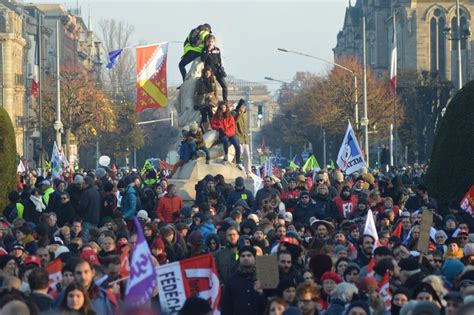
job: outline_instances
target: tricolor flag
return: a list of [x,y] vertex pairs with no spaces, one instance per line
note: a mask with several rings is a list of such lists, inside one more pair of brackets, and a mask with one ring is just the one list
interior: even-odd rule
[[62,160],[59,152],[58,147],[56,142],[54,142],[52,156],[52,162],[51,160],[52,168],[52,173],[53,179],[60,178],[62,172],[61,171]]
[[392,46],[391,57],[390,78],[390,90],[392,93],[394,92],[396,87],[397,69],[397,47],[396,28],[396,24],[395,15],[394,13],[392,18],[393,24],[393,31]]
[[158,267],[159,297],[162,313],[172,315],[177,314],[188,297],[196,296],[208,301],[213,311],[212,315],[220,315],[219,307],[221,295],[221,288],[213,256],[209,254],[194,257]]
[[125,297],[125,301],[127,304],[136,306],[149,304],[153,293],[157,287],[157,272],[153,262],[149,247],[144,237],[141,226],[136,217],[134,219],[137,232],[137,243],[130,260],[130,276],[127,283]]
[[108,64],[106,66],[107,69],[112,69],[114,65],[116,65],[118,57],[119,58],[123,51],[123,49],[118,49],[116,50],[110,51],[108,54],[109,60]]
[[37,97],[39,93],[40,86],[39,85],[39,51],[38,36],[35,41],[34,63],[33,67],[31,93],[32,97]]
[[359,170],[366,165],[362,152],[359,146],[354,132],[350,122],[349,123],[345,135],[343,142],[339,151],[337,159],[337,163],[342,172],[344,172],[347,176]]
[[157,108],[166,107],[168,103],[167,92],[167,81],[166,66],[168,47],[168,42],[163,43],[137,47],[136,52],[137,95],[137,103],[136,107],[138,113],[148,108]]

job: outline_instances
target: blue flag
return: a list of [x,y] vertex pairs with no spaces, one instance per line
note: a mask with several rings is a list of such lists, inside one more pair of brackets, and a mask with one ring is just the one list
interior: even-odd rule
[[349,122],[344,139],[338,154],[337,161],[338,165],[345,174],[349,175],[359,170],[363,167],[367,167],[361,150],[358,144],[357,140],[350,122]]
[[300,154],[296,154],[293,159],[293,164],[294,162],[297,166],[301,166],[302,162]]
[[109,63],[106,66],[107,69],[112,69],[112,67],[116,64],[117,60],[123,51],[123,49],[117,49],[119,50],[114,50],[109,52],[108,55],[109,59]]

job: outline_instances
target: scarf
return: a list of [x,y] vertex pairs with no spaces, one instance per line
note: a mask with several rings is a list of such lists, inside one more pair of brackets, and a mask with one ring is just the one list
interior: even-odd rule
[[35,206],[35,210],[41,213],[42,212],[46,209],[46,207],[43,202],[42,199],[42,197],[36,197],[35,195],[31,195],[30,198],[30,199],[33,203]]

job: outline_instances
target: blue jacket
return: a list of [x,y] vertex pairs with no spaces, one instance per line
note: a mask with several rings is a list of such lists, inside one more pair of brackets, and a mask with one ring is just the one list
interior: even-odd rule
[[215,226],[211,223],[204,223],[195,230],[199,231],[202,235],[202,239],[201,240],[204,244],[205,242],[205,241],[210,234],[214,234],[217,233],[217,230]]
[[[91,298],[93,309],[96,314],[105,315],[112,315],[116,314],[117,310],[117,305],[109,297],[109,295],[106,290],[94,284],[88,291]],[[53,305],[53,309],[59,309],[61,302],[65,297],[65,291],[63,290],[55,301]]]
[[129,185],[122,199],[121,204],[121,209],[124,219],[131,220],[136,215],[137,209],[137,193],[135,189],[133,184]]

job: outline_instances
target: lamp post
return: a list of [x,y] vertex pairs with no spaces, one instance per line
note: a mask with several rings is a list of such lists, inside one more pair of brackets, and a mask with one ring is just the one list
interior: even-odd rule
[[447,40],[457,41],[457,55],[458,77],[458,90],[462,89],[463,84],[462,71],[462,55],[461,50],[462,44],[461,40],[469,38],[470,34],[469,30],[461,30],[461,26],[460,5],[459,0],[456,0],[456,18],[457,34],[453,34],[451,27],[447,26],[445,27],[444,32],[447,36]]
[[311,55],[295,51],[289,50],[282,48],[278,48],[278,51],[295,54],[303,56],[321,61],[332,65],[351,73],[353,77],[353,83],[355,92],[354,99],[355,104],[354,105],[354,117],[357,131],[359,127],[358,106],[358,82],[356,72],[340,64]]
[[60,42],[59,44],[60,38],[60,18],[57,20],[56,29],[57,34],[56,39],[56,73],[57,93],[56,116],[56,120],[54,123],[54,128],[56,131],[56,141],[59,151],[62,147],[61,138],[61,133],[63,126],[61,119],[61,107],[60,84]]

